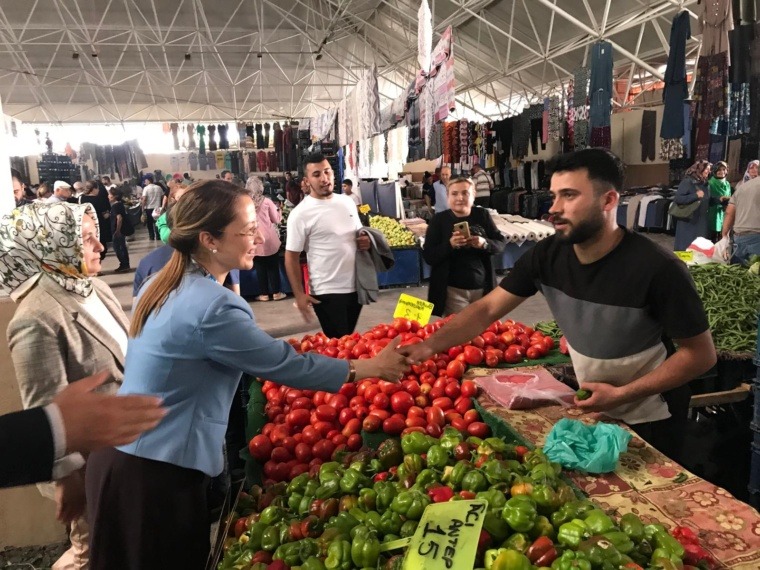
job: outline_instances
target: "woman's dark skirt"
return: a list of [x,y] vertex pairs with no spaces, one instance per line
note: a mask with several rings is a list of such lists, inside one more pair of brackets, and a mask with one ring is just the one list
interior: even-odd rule
[[206,498],[206,490],[209,479],[204,473],[163,462],[138,457],[110,448],[92,453],[87,461],[86,484],[88,514],[91,526],[91,570],[163,570],[171,568],[204,570],[210,549],[210,530]]

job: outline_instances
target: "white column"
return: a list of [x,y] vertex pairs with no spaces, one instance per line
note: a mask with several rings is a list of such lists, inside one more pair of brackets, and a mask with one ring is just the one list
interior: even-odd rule
[[0,124],[0,215],[10,211],[15,207],[15,200],[13,194],[13,188],[10,168],[10,140],[11,136],[9,124],[2,110],[2,103],[0,100],[0,119],[2,119],[2,124]]

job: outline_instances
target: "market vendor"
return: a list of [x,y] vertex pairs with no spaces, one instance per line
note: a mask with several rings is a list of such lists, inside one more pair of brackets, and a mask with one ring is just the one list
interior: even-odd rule
[[625,172],[620,159],[603,149],[587,149],[556,157],[550,165],[553,204],[550,211],[557,232],[524,254],[496,289],[464,310],[425,342],[399,349],[413,362],[421,361],[452,346],[468,341],[537,292],[542,292],[566,338],[579,384],[593,393],[589,399],[574,403],[586,412],[600,412],[629,424],[639,435],[675,460],[684,438],[690,394],[687,383],[708,370],[716,363],[716,353],[701,301],[684,263],[646,237],[616,225],[616,212]]

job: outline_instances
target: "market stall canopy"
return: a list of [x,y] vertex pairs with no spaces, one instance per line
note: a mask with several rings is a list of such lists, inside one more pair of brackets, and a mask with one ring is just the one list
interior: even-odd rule
[[[417,71],[418,0],[233,0],[225,3],[217,0],[32,0],[3,3],[0,9],[0,95],[5,112],[27,122],[219,121],[312,117],[337,104],[356,84],[359,70],[377,64],[382,107],[404,91]],[[434,44],[449,25],[454,31],[457,116],[481,120],[515,114],[528,102],[535,102],[572,76],[573,70],[584,63],[589,46],[603,37],[615,47],[616,77],[633,84],[658,78],[664,70],[671,20],[681,9],[698,10],[697,0],[437,0],[431,3]],[[688,56],[694,58],[699,45],[699,35],[687,44]]]

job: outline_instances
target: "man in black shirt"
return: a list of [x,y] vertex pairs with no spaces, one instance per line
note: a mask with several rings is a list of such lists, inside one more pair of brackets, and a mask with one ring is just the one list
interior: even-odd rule
[[[550,210],[557,233],[522,256],[498,288],[467,308],[425,342],[401,349],[413,363],[474,337],[536,292],[542,292],[567,340],[579,384],[593,393],[588,400],[574,402],[579,408],[625,421],[645,439],[674,459],[684,438],[689,398],[688,382],[711,368],[716,363],[716,354],[703,307],[686,267],[672,254],[642,236],[617,226],[616,213],[624,176],[622,162],[603,149],[588,149],[558,156],[550,166],[553,204]],[[679,349],[673,350],[673,340]]]
[[121,273],[130,271],[130,263],[128,249],[126,243],[126,235],[133,233],[127,230],[132,227],[129,222],[124,204],[121,199],[121,193],[116,187],[108,191],[109,201],[111,205],[110,217],[113,247],[120,265],[115,271],[115,273]]

